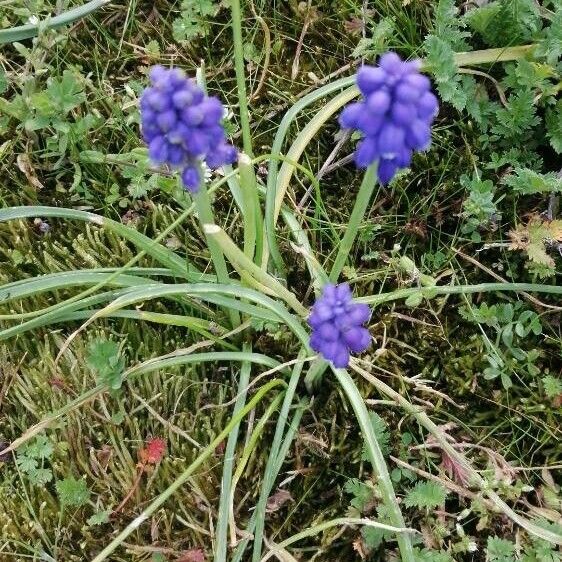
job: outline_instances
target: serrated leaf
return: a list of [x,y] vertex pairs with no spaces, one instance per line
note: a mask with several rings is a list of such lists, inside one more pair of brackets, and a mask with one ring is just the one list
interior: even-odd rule
[[109,522],[109,518],[112,512],[112,509],[105,510],[99,511],[94,514],[88,518],[86,522],[88,526],[92,527],[93,526],[101,525]]
[[[375,412],[369,412],[369,418],[375,434],[376,439],[378,443],[382,453],[384,456],[388,455],[390,449],[389,444],[390,440],[390,436],[387,423]],[[362,460],[370,460],[365,446],[364,444],[362,452]]]
[[447,495],[447,491],[441,485],[428,481],[426,482],[418,482],[406,495],[404,499],[404,505],[407,507],[428,508],[434,508],[443,505]]
[[526,195],[541,193],[553,193],[562,192],[562,178],[554,173],[550,173],[542,174],[527,168],[519,168],[514,168],[513,173],[503,178],[502,183],[512,188],[515,192]]
[[499,313],[497,305],[493,305],[489,306],[485,301],[478,306],[461,306],[459,309],[459,315],[466,320],[474,323],[497,327],[498,325],[498,315]]
[[470,233],[480,228],[486,228],[491,224],[500,216],[495,199],[495,187],[492,181],[488,180],[483,180],[475,174],[472,178],[464,174],[460,179],[461,185],[468,190],[468,197],[463,203],[463,210],[462,215],[466,222],[463,226],[463,233]]
[[373,59],[380,54],[387,50],[387,46],[390,39],[395,31],[395,23],[393,18],[387,17],[377,22],[375,26],[371,30],[370,37],[361,38],[358,44],[352,54],[352,59],[360,58]]
[[515,550],[515,545],[510,541],[496,537],[488,537],[487,546],[487,559],[490,562],[514,562]]
[[66,115],[86,100],[82,85],[78,81],[73,72],[69,70],[65,70],[61,78],[51,78],[46,89],[31,96],[31,104],[38,112],[42,117],[53,117],[57,115]]
[[27,472],[30,482],[34,485],[39,486],[43,486],[51,481],[53,477],[52,471],[47,468],[38,468]]
[[495,122],[491,128],[492,132],[502,138],[509,139],[514,139],[539,124],[540,120],[536,113],[536,106],[533,91],[529,89],[519,91],[510,96],[506,107],[497,105],[495,107],[490,104],[490,114],[495,117]]
[[547,253],[546,246],[554,242],[562,242],[562,220],[544,221],[537,215],[531,217],[527,225],[519,225],[508,233],[511,241],[509,248],[511,250],[520,250],[525,252],[529,260],[533,265],[537,265],[542,267],[544,272],[554,274],[555,264],[554,259]]
[[21,451],[25,456],[37,459],[47,459],[51,457],[54,451],[53,443],[44,435],[40,435],[35,438],[35,440],[26,445]]
[[414,558],[416,562],[454,562],[453,558],[449,554],[445,552],[438,551],[424,548],[425,549],[420,549],[414,546]]
[[[562,152],[562,100],[559,100],[554,108],[551,108],[547,111],[545,120],[547,128],[547,136],[553,149],[560,155]],[[560,183],[562,186],[562,179],[560,179]],[[561,186],[560,190],[562,190]]]
[[158,187],[159,174],[152,174],[147,177],[146,175],[142,174],[134,177],[131,182],[128,186],[127,189],[130,196],[136,199],[146,196],[149,193]]
[[32,472],[37,469],[38,465],[38,461],[36,459],[22,455],[18,452],[17,461],[18,466],[22,472],[28,473]]
[[173,35],[175,40],[183,42],[197,38],[206,36],[210,28],[209,21],[210,18],[216,16],[218,12],[223,5],[223,2],[219,0],[183,0],[181,4],[180,16],[173,21]]
[[555,377],[551,375],[547,375],[541,379],[542,381],[545,393],[548,398],[557,398],[562,395],[562,379]]
[[481,7],[470,10],[465,18],[471,27],[481,35],[487,45],[497,47],[513,45],[530,41],[541,28],[541,17],[533,0],[499,0],[494,2],[490,2]]
[[424,43],[424,47],[427,55],[426,62],[429,71],[433,74],[440,96],[443,101],[451,103],[458,110],[462,110],[466,107],[467,101],[467,95],[461,87],[461,79],[457,72],[458,70],[454,57],[454,53],[450,45],[443,39],[435,35],[428,35]]
[[433,27],[435,36],[439,37],[451,45],[452,48],[458,50],[468,50],[468,46],[465,39],[471,35],[462,29],[467,25],[459,16],[459,9],[456,4],[455,0],[439,0],[435,9]]
[[72,477],[69,477],[56,483],[56,488],[59,499],[62,505],[78,507],[87,504],[90,498],[91,493],[84,479],[77,480]]
[[550,25],[545,31],[544,37],[539,43],[536,50],[536,56],[545,58],[548,64],[555,66],[562,55],[562,4],[558,3],[555,14],[550,23]]
[[87,346],[86,361],[87,365],[97,374],[98,383],[104,384],[108,385],[111,389],[116,390],[120,388],[122,384],[122,375],[125,365],[125,359],[121,356],[118,344],[110,340],[96,339]]
[[352,478],[347,481],[344,486],[344,491],[349,494],[354,495],[350,503],[350,504],[360,512],[364,511],[368,504],[373,500],[374,494],[373,489],[356,478]]

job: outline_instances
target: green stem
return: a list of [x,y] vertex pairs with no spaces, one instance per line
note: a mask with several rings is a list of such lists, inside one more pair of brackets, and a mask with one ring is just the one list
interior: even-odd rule
[[371,200],[374,189],[377,184],[377,165],[373,164],[366,171],[357,196],[344,236],[339,245],[339,249],[329,276],[330,282],[335,283],[337,280],[344,266],[358,233],[363,218]]
[[[404,529],[405,524],[394,490],[388,469],[378,442],[364,401],[355,383],[347,371],[331,367],[334,373],[351,404],[361,429],[365,442],[368,455],[376,475],[378,484],[392,525]],[[402,562],[415,562],[412,544],[409,535],[399,534],[397,538]]]
[[231,0],[232,29],[233,33],[234,51],[236,78],[240,111],[240,120],[242,132],[244,152],[251,157],[253,156],[252,144],[247,96],[245,80],[243,41],[242,34],[242,17],[240,5],[240,0]]
[[36,24],[28,24],[3,30],[0,30],[0,44],[10,43],[20,41],[34,37],[38,35],[39,31],[43,26],[48,29],[56,29],[63,26],[68,25],[88,15],[106,4],[111,0],[92,0],[85,4],[67,11],[57,16],[50,18],[47,22],[43,22]]
[[278,386],[286,386],[285,382],[279,379],[274,379],[259,389],[248,403],[237,415],[233,416],[231,420],[219,434],[200,454],[178,478],[162,493],[136,518],[95,557],[91,562],[102,562],[108,558],[127,538],[132,533],[172,496],[176,492],[186,483],[194,472],[198,468],[214,453],[216,448],[228,435],[232,430],[264,397],[269,391]]
[[[301,540],[315,535],[325,530],[338,526],[361,525],[378,529],[385,531],[397,533],[418,533],[414,529],[404,528],[397,528],[368,519],[360,518],[349,518],[338,518],[324,522],[304,530],[292,536],[278,544],[272,547],[268,554],[261,559],[261,562],[265,562],[290,545]],[[280,560],[284,559],[281,556]]]
[[357,302],[362,302],[373,306],[377,306],[385,303],[407,298],[414,295],[420,295],[425,298],[429,299],[438,295],[453,294],[468,294],[499,291],[530,292],[554,294],[562,294],[562,286],[525,283],[481,283],[483,284],[450,286],[417,287],[397,290],[393,292],[357,298]]
[[[208,193],[204,185],[201,185],[198,191],[193,197],[197,210],[199,219],[202,229],[206,236],[208,246],[214,266],[218,283],[228,284],[230,280],[224,255],[219,245],[214,239],[205,232],[204,225],[210,223],[214,223],[214,217],[210,202]],[[230,322],[233,328],[237,327],[240,323],[240,317],[237,311],[229,309]]]
[[[235,453],[239,430],[239,424],[236,424],[233,428],[229,435],[224,456],[222,481],[216,532],[215,549],[215,562],[226,562],[228,530],[229,508],[229,500],[231,493]],[[238,392],[234,407],[233,418],[242,410],[245,404],[247,392],[251,371],[251,363],[246,362],[242,364],[237,392]],[[244,351],[251,351],[249,344],[244,344]]]
[[242,192],[243,202],[244,240],[244,252],[246,256],[257,264],[261,263],[261,256],[263,249],[262,235],[263,221],[258,194],[257,183],[253,165],[251,159],[245,154],[241,154],[239,158],[240,187]]

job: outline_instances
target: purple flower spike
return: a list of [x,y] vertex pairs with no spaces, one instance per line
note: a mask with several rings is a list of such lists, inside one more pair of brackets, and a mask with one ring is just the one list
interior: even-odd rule
[[[203,162],[213,169],[234,162],[237,156],[236,149],[227,142],[226,135],[221,122],[224,111],[223,105],[218,98],[206,96],[193,80],[186,77],[182,70],[176,69],[167,69],[161,66],[156,66],[151,69],[150,75],[151,85],[145,89],[141,97],[140,104],[143,137],[149,148],[149,156],[156,165],[165,164],[181,172],[181,177],[185,189],[193,193],[199,190],[203,176],[201,170]],[[429,106],[426,102],[426,111]]]
[[438,100],[430,90],[430,80],[419,72],[421,65],[420,61],[403,61],[396,53],[388,52],[380,57],[379,66],[364,66],[359,69],[356,80],[364,100],[350,104],[344,109],[340,117],[340,124],[343,128],[359,130],[364,137],[359,143],[355,156],[356,165],[361,168],[367,167],[378,160],[378,179],[383,184],[389,183],[400,169],[407,167],[411,161],[413,151],[423,151],[429,148],[431,141],[431,126],[438,112]]
[[349,365],[350,353],[360,353],[364,351],[370,346],[371,338],[368,329],[363,326],[369,320],[371,312],[367,304],[354,303],[349,285],[346,283],[338,285],[329,284],[324,287],[322,295],[317,300],[312,309],[308,322],[312,329],[310,340],[310,345],[313,350],[320,353],[326,360],[331,361],[336,368],[344,368]]

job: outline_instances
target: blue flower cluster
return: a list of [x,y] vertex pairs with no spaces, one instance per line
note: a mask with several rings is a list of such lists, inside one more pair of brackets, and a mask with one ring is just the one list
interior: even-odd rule
[[161,66],[154,66],[150,73],[151,86],[144,90],[140,102],[143,139],[148,144],[150,159],[157,164],[166,164],[175,169],[181,170],[182,181],[186,189],[192,192],[197,192],[202,181],[201,166],[203,160],[212,169],[235,162],[237,154],[236,149],[227,142],[224,129],[221,123],[224,111],[223,105],[218,98],[206,96],[193,80],[186,77],[180,69],[166,69]]
[[410,165],[413,151],[423,151],[428,149],[431,141],[431,125],[438,112],[438,100],[430,90],[430,80],[419,72],[421,65],[420,61],[402,61],[396,53],[390,52],[381,56],[378,66],[364,66],[358,71],[356,81],[365,100],[348,105],[339,117],[342,128],[359,130],[365,137],[360,141],[355,154],[355,161],[358,167],[366,167],[378,160],[378,179],[383,184],[387,184],[394,176],[397,171]]
[[365,351],[369,346],[371,341],[370,332],[362,325],[369,320],[371,313],[370,308],[365,304],[353,302],[351,290],[347,282],[339,285],[328,284],[324,287],[322,295],[316,300],[309,317],[308,322],[312,329],[310,340],[310,345],[313,350],[320,353],[326,359],[332,362],[335,367],[344,368],[348,366],[351,352],[358,353]]

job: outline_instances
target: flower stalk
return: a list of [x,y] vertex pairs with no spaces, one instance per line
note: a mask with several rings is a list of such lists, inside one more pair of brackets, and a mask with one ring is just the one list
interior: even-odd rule
[[[228,284],[230,280],[228,271],[224,255],[220,246],[212,236],[209,236],[205,229],[205,224],[214,223],[214,217],[207,190],[203,184],[199,190],[193,194],[193,198],[197,211],[201,227],[206,237],[218,283]],[[240,324],[240,315],[236,310],[230,309],[228,310],[231,326],[234,328]]]
[[337,254],[330,272],[329,278],[332,283],[336,282],[343,268],[357,236],[364,216],[370,204],[375,187],[377,184],[377,164],[372,164],[366,171],[357,196],[343,239],[340,241]]
[[231,0],[231,13],[233,37],[235,66],[236,77],[240,114],[240,119],[244,151],[251,158],[253,154],[247,94],[245,79],[244,60],[244,46],[242,34],[242,15],[241,11],[240,0]]

